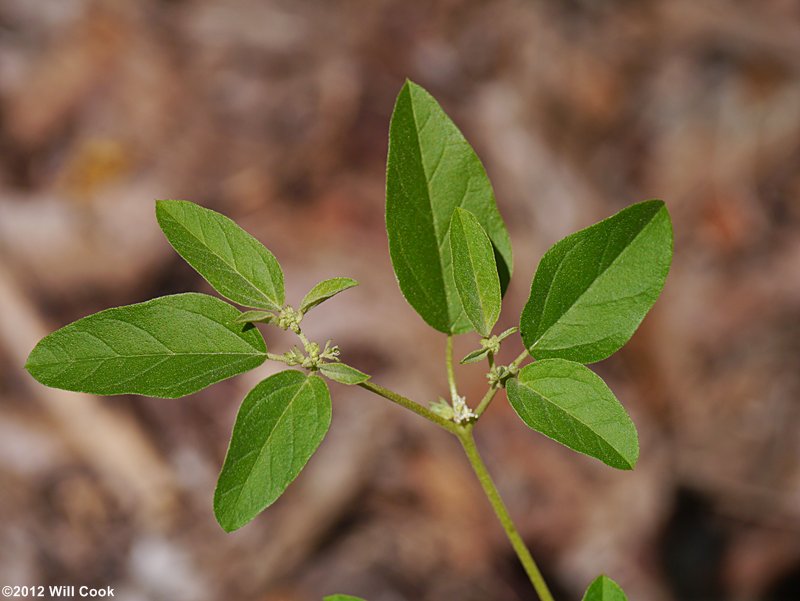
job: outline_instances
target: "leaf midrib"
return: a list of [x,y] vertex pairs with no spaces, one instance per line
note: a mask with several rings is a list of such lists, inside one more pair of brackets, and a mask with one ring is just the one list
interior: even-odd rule
[[[408,273],[412,276],[417,283],[419,289],[425,297],[429,300],[432,307],[436,307],[436,300],[432,297],[427,285],[424,284],[406,256],[404,240],[402,236],[398,236],[396,240],[401,250],[402,257],[406,264]],[[406,198],[411,198],[406,188],[405,184],[399,170],[396,166],[392,166],[397,175],[397,180]],[[439,275],[442,282],[442,288],[444,292],[445,302],[447,300],[446,286],[444,282],[444,274],[440,271]],[[434,237],[436,237],[436,231],[434,225]],[[431,212],[431,222],[433,225],[433,218]],[[447,310],[446,313],[449,319],[449,313]]]
[[165,214],[169,217],[171,221],[184,231],[202,247],[207,253],[220,261],[232,273],[241,277],[244,282],[254,291],[257,298],[262,298],[266,300],[268,304],[268,308],[280,308],[277,300],[270,297],[266,292],[262,290],[243,273],[238,267],[235,260],[235,253],[231,245],[226,231],[222,224],[215,222],[222,232],[226,242],[231,250],[232,262],[228,262],[225,257],[213,251],[206,241],[198,236],[191,230],[177,219],[170,210],[165,210]]
[[[598,273],[586,289],[578,295],[575,299],[547,328],[537,335],[536,340],[530,348],[535,348],[537,344],[542,341],[548,332],[558,324],[560,318],[567,314],[585,295],[589,293],[601,278],[631,247],[634,243],[646,230],[650,228],[654,220],[662,211],[661,206],[647,221],[640,230],[604,269]],[[575,246],[568,250],[554,273],[540,314],[541,319],[544,314],[547,301],[553,288],[553,284],[566,261],[568,255],[580,245],[579,241]]]
[[120,359],[128,359],[150,357],[157,357],[174,356],[178,357],[193,356],[203,357],[204,356],[262,356],[267,354],[259,351],[250,353],[251,352],[190,352],[184,353],[171,351],[160,353],[126,354],[106,355],[102,355],[72,359],[62,361],[44,362],[35,362],[31,365],[38,366],[46,366],[92,362],[103,360]]
[[[414,123],[414,138],[418,152],[420,168],[424,175],[427,200],[427,207],[430,213],[432,226],[437,244],[437,256],[445,298],[447,302],[446,313],[448,317],[448,329],[452,331],[465,311],[463,304],[459,302],[461,309],[455,316],[451,316],[450,309],[451,296],[448,291],[442,246],[452,224],[452,215],[440,240],[438,226],[436,217],[433,212],[432,191],[431,186],[433,178],[428,176],[425,167],[422,147],[419,137],[421,131],[414,106],[414,98],[410,86],[408,90],[409,103],[412,119]],[[442,154],[434,171],[437,170],[447,151],[447,145],[445,139]],[[469,181],[467,186],[456,206],[461,207],[466,196],[466,192],[469,188]],[[430,114],[427,121],[434,117]]]
[[[474,284],[476,293],[478,300],[479,309],[481,314],[482,329],[480,333],[483,335],[487,328],[488,323],[487,316],[487,312],[484,305],[484,299],[481,293],[481,289],[478,283],[478,275],[475,266],[473,247],[464,230],[463,221],[460,217],[461,230],[464,235],[468,252],[467,253],[470,264],[473,277],[472,279]],[[452,231],[451,233],[451,241],[452,239]],[[464,310],[466,313],[466,309],[464,306]]]
[[[255,460],[241,483],[228,490],[231,491],[238,488],[238,491],[232,505],[237,507],[245,488],[250,482],[256,467],[265,449],[268,445],[279,426],[300,394],[307,385],[310,386],[311,382],[310,377],[306,377],[304,381],[299,385],[297,390],[292,396],[279,416],[275,421],[268,435],[258,449],[256,460]],[[287,387],[283,387],[274,391],[262,400],[265,402],[272,396]]]
[[[419,138],[420,130],[414,106],[414,100],[411,88],[409,86],[408,91],[409,105],[412,118],[414,125],[414,140],[416,144],[417,154],[419,158],[419,167],[424,175],[426,195],[427,202],[426,207],[430,215],[431,224],[437,244],[437,257],[446,298],[448,299],[444,265],[442,261],[441,245],[438,230],[436,217],[433,210],[431,183],[425,168],[422,145]],[[447,312],[449,318],[449,309]],[[430,115],[429,120],[433,117]],[[444,236],[448,233],[445,231]]]
[[[604,437],[598,433],[588,424],[583,420],[576,416],[570,413],[565,409],[543,394],[528,386],[526,382],[520,380],[519,385],[524,387],[533,394],[547,402],[550,405],[568,417],[579,423],[588,429],[607,445],[626,465],[630,465],[631,462],[613,445]],[[565,379],[563,378],[555,378],[551,377],[550,379]]]

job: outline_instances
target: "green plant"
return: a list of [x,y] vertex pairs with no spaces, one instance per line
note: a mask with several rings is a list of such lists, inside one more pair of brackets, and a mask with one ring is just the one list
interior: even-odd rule
[[[269,358],[306,371],[287,369],[264,380],[244,397],[213,500],[216,519],[227,532],[239,529],[280,496],[319,446],[331,423],[331,400],[324,377],[342,384],[358,386],[409,409],[457,437],[509,539],[541,600],[552,601],[552,596],[510,516],[475,446],[473,430],[500,388],[506,388],[510,404],[527,426],[570,448],[619,469],[633,469],[639,454],[637,431],[623,407],[599,376],[584,365],[605,359],[626,343],[656,300],[664,284],[672,257],[672,230],[668,212],[661,201],[644,201],[556,243],[541,259],[518,327],[526,350],[507,366],[494,362],[501,345],[517,328],[492,335],[512,271],[512,247],[484,168],[467,141],[430,94],[409,81],[400,91],[391,121],[387,175],[386,223],[391,257],[402,294],[426,322],[447,336],[446,368],[450,399],[425,406],[370,381],[370,376],[339,361],[337,346],[309,341],[301,327],[304,315],[318,304],[357,284],[349,278],[334,278],[317,284],[296,308],[285,303],[283,271],[271,252],[227,217],[185,201],[158,201],[157,220],[173,248],[225,298],[249,309],[243,312],[216,297],[193,293],[168,296],[133,305],[109,309],[74,322],[42,339],[30,354],[26,367],[38,381],[48,386],[105,395],[134,394],[172,398],[191,394],[213,383],[257,367]],[[459,395],[453,369],[452,336],[473,331],[480,335],[480,347],[462,359],[463,363],[487,362],[488,391],[474,407]],[[281,354],[269,353],[257,323],[269,324],[296,334],[300,344]],[[589,587],[585,601],[626,599],[620,588],[603,575]]]

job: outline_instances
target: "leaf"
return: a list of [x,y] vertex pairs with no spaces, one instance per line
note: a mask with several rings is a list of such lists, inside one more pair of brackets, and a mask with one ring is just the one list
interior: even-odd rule
[[159,225],[172,246],[203,278],[221,294],[232,301],[245,306],[279,310],[284,302],[284,279],[279,263],[270,251],[257,240],[224,215],[190,202],[177,200],[161,200],[156,202],[156,214]]
[[500,275],[501,289],[505,291],[512,269],[512,253],[508,233],[496,206],[491,184],[480,161],[462,134],[430,94],[414,83],[406,82],[398,96],[391,121],[387,173],[386,222],[391,259],[403,295],[426,322],[439,331],[455,334],[470,331],[471,325],[464,311],[455,286],[449,241],[450,222],[455,208],[461,207],[471,212],[485,230],[492,243]]
[[343,363],[325,363],[320,366],[319,370],[322,374],[331,379],[342,384],[351,385],[356,385],[369,380],[370,376],[350,366]]
[[286,370],[272,376],[258,384],[244,399],[236,419],[229,448],[218,482],[214,499],[214,511],[219,524],[227,533],[240,528],[277,499],[297,476],[318,447],[328,430],[331,419],[331,400],[326,384],[318,376],[308,376],[298,371]]
[[431,402],[429,405],[431,411],[437,415],[449,421],[453,420],[455,416],[455,413],[452,405],[444,400],[444,399],[440,397],[435,401]]
[[473,351],[469,353],[462,359],[461,358],[460,364],[468,364],[475,363],[483,359],[490,352],[490,348],[480,348]]
[[46,386],[103,395],[136,394],[167,398],[180,397],[197,391],[211,384],[257,367],[266,360],[266,348],[263,338],[256,328],[243,326],[234,323],[239,313],[234,307],[217,298],[197,293],[188,293],[158,298],[142,303],[105,310],[72,323],[43,338],[31,352],[25,367],[33,377]]
[[543,256],[532,284],[530,296],[522,314],[520,329],[526,348],[538,359],[557,357],[585,363],[600,361],[614,353],[628,341],[661,292],[671,263],[673,243],[672,227],[667,209],[662,201],[647,201],[629,207],[611,217],[558,242]]
[[500,342],[504,340],[514,333],[518,331],[518,327],[512,327],[505,330],[498,335],[497,336],[498,341]]
[[620,469],[633,469],[639,455],[638,438],[635,427],[622,406],[602,379],[589,369],[578,363],[561,359],[546,359],[528,365],[521,370],[518,377],[507,381],[508,400],[522,420],[531,428],[576,451],[598,459],[610,466]]
[[476,331],[485,337],[489,336],[500,314],[501,296],[499,278],[491,242],[475,216],[467,210],[457,207],[452,217],[450,233],[450,243],[456,288],[466,314]]
[[315,285],[306,295],[302,301],[300,311],[303,313],[343,291],[358,285],[357,281],[353,279],[344,277],[338,277],[325,280]]
[[258,310],[248,310],[250,311],[245,311],[238,315],[234,321],[236,323],[253,323],[257,322],[262,323],[269,323],[276,318],[275,314],[268,311]]
[[366,601],[361,598],[348,595],[338,594],[336,595],[326,596],[322,601]]
[[582,601],[627,601],[627,597],[621,588],[611,579],[603,575],[596,578],[586,591]]

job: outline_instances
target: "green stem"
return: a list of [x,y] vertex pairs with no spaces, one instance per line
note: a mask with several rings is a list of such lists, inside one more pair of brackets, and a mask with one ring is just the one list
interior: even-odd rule
[[357,385],[395,403],[440,426],[446,430],[455,434],[457,431],[457,426],[452,422],[438,415],[422,405],[388,389],[368,381]]
[[[554,601],[541,573],[518,531],[478,451],[472,434],[473,424],[461,426],[438,415],[424,406],[402,395],[367,380],[358,386],[399,405],[434,423],[458,437],[470,463],[512,546],[524,568],[533,586],[541,601]],[[457,391],[453,367],[453,343],[452,336],[447,336],[446,365],[451,396],[456,399]],[[477,407],[476,412],[479,417],[486,409],[498,391],[499,386],[491,386]],[[510,365],[516,367],[529,355],[526,349]],[[279,361],[286,362],[284,357],[268,353],[268,358]],[[309,343],[302,334],[298,333],[305,346]],[[493,363],[493,355],[488,360]]]
[[[500,387],[501,386],[490,386],[489,388],[480,402],[475,411],[478,418],[484,413],[495,396]],[[528,356],[528,352],[526,348],[509,366],[511,368],[516,368]],[[488,356],[490,368],[494,366],[494,358],[491,352]]]
[[[395,403],[438,425],[458,437],[470,463],[512,546],[524,568],[533,586],[541,601],[554,601],[541,573],[518,531],[477,449],[472,432],[473,425],[460,426],[434,413],[425,407],[395,392],[368,381],[357,385]],[[490,387],[477,409],[478,416],[484,411],[497,392],[498,387]],[[454,379],[452,375],[452,338],[448,336],[448,378],[451,384],[451,393],[455,388]],[[518,365],[528,355],[526,350],[513,363]]]
[[486,393],[475,410],[476,415],[480,418],[480,417],[485,411],[488,407],[491,402],[498,391],[500,387],[490,386]]
[[268,360],[271,360],[287,364],[288,366],[288,362],[287,360],[283,355],[275,354],[267,352],[266,356]]
[[451,398],[454,401],[458,395],[453,366],[453,336],[449,334],[447,338],[446,357],[446,366]]
[[457,434],[472,467],[510,542],[516,553],[541,601],[555,601],[552,596],[537,565],[515,526],[501,497],[478,451],[470,428],[460,429]]
[[519,366],[519,365],[529,354],[527,349],[524,349],[520,355],[508,366],[514,368],[515,368]]
[[308,351],[308,348],[310,344],[310,342],[303,332],[298,330],[296,334],[299,338],[304,346],[304,350]]

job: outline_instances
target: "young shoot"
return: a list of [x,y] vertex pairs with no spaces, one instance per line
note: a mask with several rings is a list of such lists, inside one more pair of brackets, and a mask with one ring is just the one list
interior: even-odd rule
[[[224,298],[191,292],[110,309],[80,319],[43,338],[31,352],[25,368],[46,386],[101,395],[134,394],[167,398],[182,397],[273,360],[288,367],[257,384],[242,401],[214,495],[213,511],[221,527],[229,533],[246,525],[285,491],[320,445],[330,426],[332,407],[327,380],[364,389],[416,413],[458,439],[498,519],[541,601],[554,599],[518,531],[476,447],[473,432],[501,388],[523,424],[556,442],[616,469],[633,470],[639,457],[638,432],[622,404],[599,376],[587,366],[611,356],[629,340],[662,291],[670,266],[674,244],[670,216],[663,202],[651,200],[635,204],[554,244],[541,258],[518,326],[495,334],[504,295],[513,271],[511,242],[484,167],[463,135],[428,91],[408,81],[399,93],[391,121],[386,176],[386,225],[390,255],[401,293],[426,323],[446,336],[445,372],[450,390],[429,407],[371,381],[371,376],[339,361],[338,345],[313,341],[303,327],[304,314],[358,283],[342,276],[320,282],[296,305],[286,304],[283,271],[277,259],[264,245],[225,216],[187,201],[165,200],[156,202],[156,218],[170,245]],[[487,390],[480,400],[460,395],[453,368],[453,337],[475,332],[478,345],[460,363],[486,363]],[[583,601],[625,601],[623,589],[603,575],[589,586]],[[257,323],[294,333],[298,343],[279,353],[269,352]],[[525,351],[507,366],[494,363],[504,341],[519,332]],[[359,601],[356,597],[336,594],[327,601]]]

